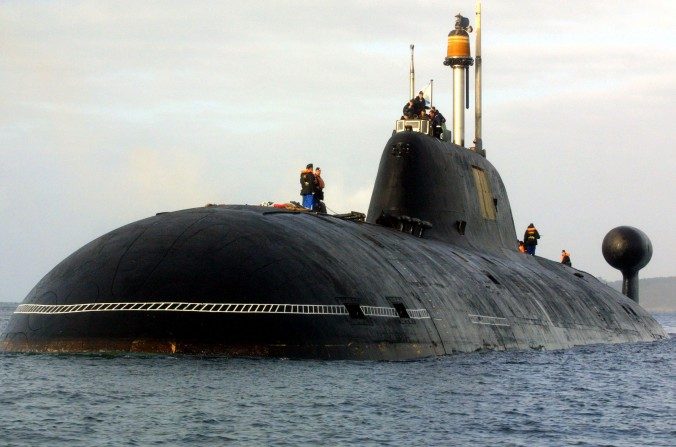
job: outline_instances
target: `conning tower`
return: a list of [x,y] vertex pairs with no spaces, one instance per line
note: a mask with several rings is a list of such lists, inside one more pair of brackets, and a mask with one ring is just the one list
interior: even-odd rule
[[[366,221],[391,227],[419,236],[483,250],[487,252],[515,251],[517,240],[507,193],[496,169],[486,160],[481,141],[480,90],[480,53],[477,54],[476,126],[475,147],[468,150],[464,146],[464,108],[468,106],[467,75],[473,61],[470,50],[469,33],[473,31],[468,19],[458,13],[455,23],[455,27],[448,35],[447,55],[444,64],[453,68],[454,101],[452,143],[448,132],[444,131],[440,139],[434,138],[427,120],[398,120],[394,134],[387,144],[382,155]],[[477,51],[480,52],[480,2],[477,6]]]
[[[367,215],[367,222],[380,224],[425,237],[493,253],[507,251],[516,252],[517,240],[507,192],[498,172],[487,159],[474,152],[451,143],[418,132],[410,131],[396,133],[390,138],[383,151]],[[416,225],[423,227],[420,232]]]

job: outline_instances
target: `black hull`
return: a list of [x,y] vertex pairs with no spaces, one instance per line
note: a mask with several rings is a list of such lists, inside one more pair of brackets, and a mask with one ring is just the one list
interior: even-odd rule
[[[420,135],[397,135],[386,146],[369,213],[370,222],[383,213],[405,213],[432,222],[434,227],[422,238],[371,223],[355,223],[324,215],[247,206],[220,206],[165,213],[127,225],[88,244],[60,263],[37,284],[14,314],[0,341],[0,348],[9,351],[47,351],[70,352],[128,351],[263,357],[370,359],[400,360],[488,349],[557,349],[586,344],[649,341],[667,338],[661,326],[636,303],[601,283],[593,276],[545,259],[523,255],[515,250],[509,203],[496,171],[482,158],[466,150]],[[393,180],[417,175],[416,169],[426,169],[429,158],[453,185],[445,185],[434,195],[436,204],[426,205],[414,200],[418,194],[400,195],[413,187]],[[472,205],[472,180],[465,173],[478,165],[489,174],[499,209],[495,220],[485,222]],[[416,158],[393,157],[389,147],[400,140],[408,142]],[[468,223],[464,235],[453,224],[460,219]],[[461,199],[444,195],[447,187],[461,193]]]

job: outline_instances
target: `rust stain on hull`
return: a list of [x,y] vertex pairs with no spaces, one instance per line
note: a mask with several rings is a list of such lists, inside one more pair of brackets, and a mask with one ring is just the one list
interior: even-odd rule
[[0,351],[9,352],[38,353],[122,353],[127,352],[153,354],[215,356],[250,358],[284,358],[360,359],[383,360],[403,360],[437,356],[433,346],[414,343],[359,343],[312,345],[266,344],[248,344],[236,345],[214,344],[199,342],[183,342],[170,340],[142,339],[107,340],[99,339],[61,339],[63,340],[25,341],[27,340],[15,341],[6,340],[0,341]]

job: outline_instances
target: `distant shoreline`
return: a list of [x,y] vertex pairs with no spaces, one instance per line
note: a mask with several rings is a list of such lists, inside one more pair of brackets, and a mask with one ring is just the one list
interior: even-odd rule
[[[645,309],[651,313],[669,313],[676,312],[676,276],[667,277],[643,278],[639,280],[639,304]],[[621,291],[622,285],[622,281],[607,282],[607,284],[616,290]],[[604,281],[601,277],[600,280]]]

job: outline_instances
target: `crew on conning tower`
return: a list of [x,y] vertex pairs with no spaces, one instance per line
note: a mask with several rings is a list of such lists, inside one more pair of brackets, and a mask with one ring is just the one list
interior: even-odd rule
[[[469,24],[469,19],[458,13],[455,17],[454,29],[448,34],[447,47],[447,53],[443,64],[451,67],[453,75],[453,130],[446,130],[443,117],[437,119],[442,122],[430,123],[433,116],[429,116],[417,106],[419,98],[414,96],[404,107],[402,117],[396,122],[394,132],[414,131],[439,138],[445,141],[451,141],[456,145],[465,147],[465,109],[469,109],[469,67],[474,65],[475,60],[472,56],[469,36],[474,30]],[[476,61],[474,85],[475,89],[474,100],[474,145],[467,148],[482,156],[486,157],[481,134],[482,123],[481,102],[481,4],[478,0],[476,12]],[[414,45],[411,45],[410,96],[414,95],[414,62],[413,53]],[[432,104],[432,80],[430,80],[429,91],[424,94],[426,99],[428,92],[430,107]]]

